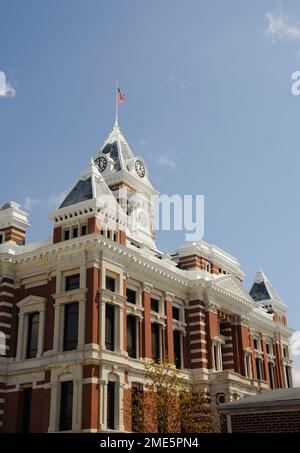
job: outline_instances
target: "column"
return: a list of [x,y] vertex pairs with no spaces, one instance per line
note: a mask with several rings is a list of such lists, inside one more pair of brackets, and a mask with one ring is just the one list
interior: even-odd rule
[[100,306],[100,343],[101,349],[106,349],[105,342],[105,337],[106,333],[105,332],[106,314],[106,305],[104,301],[102,300],[101,299]]
[[22,313],[20,314],[19,315],[19,327],[18,332],[17,347],[16,360],[20,360],[22,358],[23,354],[23,346],[25,341],[24,334],[24,314]]
[[100,391],[99,395],[100,415],[100,430],[103,431],[107,429],[107,387],[108,383],[104,381],[102,381],[100,385],[101,390]]
[[85,342],[85,318],[86,308],[86,304],[85,300],[81,300],[80,302],[79,300],[79,310],[78,337],[78,348],[80,349],[84,346]]
[[41,357],[43,352],[44,328],[45,311],[43,310],[42,309],[39,313],[39,323],[38,340],[38,344],[37,357]]

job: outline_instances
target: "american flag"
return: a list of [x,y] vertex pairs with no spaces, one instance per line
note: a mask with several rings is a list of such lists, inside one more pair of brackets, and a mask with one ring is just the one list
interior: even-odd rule
[[123,104],[125,101],[125,95],[120,89],[119,87],[118,89],[118,99],[120,104]]

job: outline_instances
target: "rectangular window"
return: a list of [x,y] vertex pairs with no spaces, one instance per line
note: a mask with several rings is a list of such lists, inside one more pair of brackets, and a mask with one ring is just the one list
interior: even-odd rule
[[135,305],[136,303],[136,291],[132,290],[127,288],[126,291],[127,302],[128,302]]
[[65,240],[69,240],[70,238],[70,230],[68,229],[66,230],[64,230],[64,232],[63,239]]
[[107,428],[113,430],[115,429],[115,382],[113,382],[109,381],[107,387]]
[[66,276],[65,279],[65,291],[69,291],[77,289],[81,288],[80,287],[80,274],[72,274],[74,275]]
[[177,330],[175,330],[173,334],[174,338],[174,359],[176,368],[181,368],[181,335],[179,331]]
[[82,225],[81,228],[81,236],[85,236],[87,233],[87,225]]
[[258,358],[256,358],[255,361],[256,363],[257,377],[258,380],[262,380],[261,362],[262,361]]
[[157,299],[151,298],[151,311],[158,312],[159,312],[159,301]]
[[266,350],[267,354],[270,354],[270,344],[266,343]]
[[127,352],[129,356],[133,358],[137,358],[137,350],[136,346],[137,342],[136,327],[136,317],[134,316],[128,315],[127,318]]
[[259,350],[260,350],[260,340],[256,339],[254,339],[254,349]]
[[115,292],[115,278],[108,276],[106,276],[106,289],[111,291],[114,292]]
[[160,359],[160,329],[158,324],[154,323],[152,323],[151,327],[152,347],[152,357],[154,361],[159,361]]
[[72,236],[73,238],[77,238],[78,236],[78,227],[74,227],[72,230]]
[[287,388],[291,388],[292,387],[291,376],[290,371],[290,367],[288,366],[284,366],[285,370],[286,380]]
[[4,234],[2,233],[0,233],[0,244],[4,243]]
[[118,237],[116,232],[115,231],[113,235],[113,239],[116,243],[117,241]]
[[60,421],[59,430],[64,431],[71,430],[72,428],[73,405],[73,381],[66,381],[61,383],[61,387],[60,410]]
[[32,388],[24,388],[23,392],[22,417],[21,432],[25,433],[29,433],[30,431],[30,426],[31,406],[32,392]]
[[110,239],[111,237],[111,231],[109,230],[107,230],[107,238]]
[[274,389],[275,388],[274,383],[274,377],[273,368],[273,364],[269,362],[268,365],[269,374],[270,384],[271,389]]
[[34,358],[37,356],[38,344],[39,322],[39,313],[35,312],[37,313],[30,313],[28,316],[28,324],[27,345],[26,358]]
[[64,309],[64,332],[63,349],[64,351],[76,349],[78,345],[78,302],[73,303],[65,304]]
[[115,310],[113,305],[107,304],[105,309],[106,311],[105,338],[105,345],[107,350],[114,351],[115,344],[115,332],[114,334],[115,328]]
[[173,306],[172,310],[173,312],[173,319],[178,320],[179,322],[180,318],[180,309],[177,307]]
[[288,358],[288,354],[289,356],[288,352],[288,348],[287,347],[283,347],[283,354],[284,358]]

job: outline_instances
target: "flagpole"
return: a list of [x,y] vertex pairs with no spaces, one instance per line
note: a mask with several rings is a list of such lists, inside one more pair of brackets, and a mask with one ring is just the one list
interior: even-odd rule
[[118,126],[119,113],[118,96],[118,81],[116,81],[116,88],[115,99],[116,97],[115,102],[116,102],[115,107],[115,126]]

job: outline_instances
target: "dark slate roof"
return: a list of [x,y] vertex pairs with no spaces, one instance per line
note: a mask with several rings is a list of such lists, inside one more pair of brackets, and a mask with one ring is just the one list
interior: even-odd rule
[[93,194],[91,177],[90,177],[85,180],[79,180],[77,183],[61,204],[58,209],[88,200],[93,198]]
[[230,411],[249,409],[251,408],[253,409],[263,407],[272,407],[286,405],[300,405],[300,386],[295,388],[291,388],[270,390],[264,391],[257,395],[253,396],[249,396],[243,399],[224,404],[218,407],[221,411],[231,412]]
[[107,143],[104,147],[102,151],[102,153],[107,154],[113,159],[114,163],[114,170],[119,171],[121,170],[121,166],[119,158],[118,145],[117,141],[112,142],[114,143]]
[[250,292],[250,296],[257,302],[262,300],[271,299],[271,297],[266,286],[265,282],[264,281],[260,283],[254,283],[252,287]]

